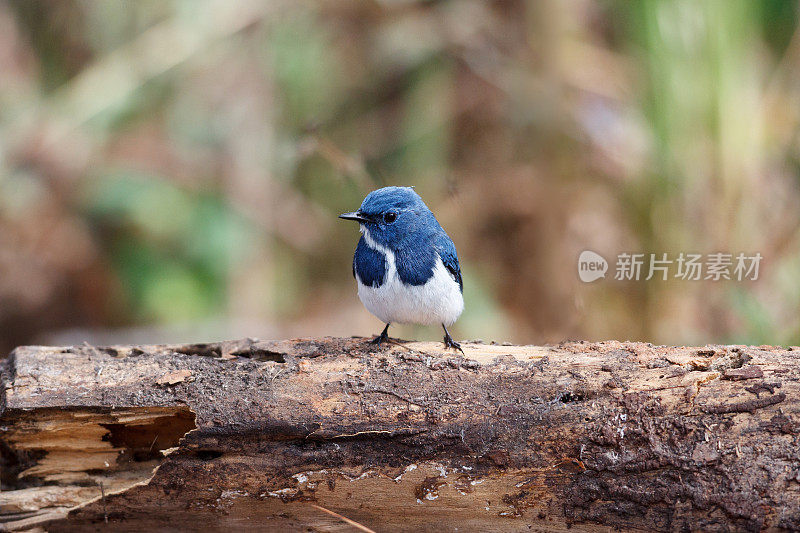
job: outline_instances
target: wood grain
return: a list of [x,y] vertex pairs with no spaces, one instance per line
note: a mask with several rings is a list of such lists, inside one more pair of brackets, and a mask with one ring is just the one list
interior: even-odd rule
[[377,348],[360,339],[323,338],[280,341],[245,340],[196,345],[92,347],[20,347],[3,368],[1,521],[6,529],[22,530],[41,525],[49,531],[81,531],[111,523],[115,531],[194,529],[199,531],[272,530],[355,531],[359,526],[376,531],[427,531],[800,530],[799,349],[764,346],[663,347],[640,343],[565,343],[553,346],[510,346],[464,343],[465,356],[443,351],[440,343],[404,342]]

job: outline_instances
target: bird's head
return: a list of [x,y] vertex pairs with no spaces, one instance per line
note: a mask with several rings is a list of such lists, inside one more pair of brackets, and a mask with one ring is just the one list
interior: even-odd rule
[[440,226],[431,212],[417,193],[411,187],[385,187],[372,192],[366,197],[357,211],[340,215],[339,218],[359,222],[362,232],[378,244],[393,249],[408,245],[414,241],[427,235],[436,232]]

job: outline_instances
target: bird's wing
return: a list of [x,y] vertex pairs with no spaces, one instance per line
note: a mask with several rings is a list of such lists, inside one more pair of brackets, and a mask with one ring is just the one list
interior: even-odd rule
[[444,265],[459,285],[459,286],[463,293],[463,282],[457,254],[455,246],[451,239],[445,234],[438,236],[435,246],[438,253]]

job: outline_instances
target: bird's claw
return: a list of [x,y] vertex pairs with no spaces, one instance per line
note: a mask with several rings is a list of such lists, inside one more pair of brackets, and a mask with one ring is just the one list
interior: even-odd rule
[[390,324],[387,323],[385,327],[379,336],[370,341],[370,344],[377,345],[390,342],[388,334],[388,329]]
[[374,345],[379,345],[384,343],[388,343],[390,340],[388,335],[384,333],[381,334],[370,341],[369,342]]
[[448,348],[452,348],[461,351],[461,352],[463,356],[464,352],[459,343],[455,341],[448,335],[447,334],[444,338],[444,344],[446,349]]

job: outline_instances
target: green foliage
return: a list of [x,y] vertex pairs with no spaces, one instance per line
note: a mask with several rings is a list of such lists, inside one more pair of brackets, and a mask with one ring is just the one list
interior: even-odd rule
[[225,308],[229,277],[237,261],[246,261],[248,248],[255,237],[251,226],[225,204],[222,196],[187,191],[156,177],[126,173],[110,173],[96,179],[85,194],[84,203],[97,231],[107,238],[115,265],[137,317],[144,320],[175,321],[213,316]]
[[[46,287],[21,298],[13,282],[0,283],[0,301],[16,303],[0,310],[0,325],[25,319],[19,310],[54,318],[41,328],[80,325],[87,316],[99,325],[243,318],[278,328],[295,321],[321,335],[344,312],[354,317],[353,334],[368,333],[349,272],[356,230],[334,217],[355,208],[370,189],[385,185],[414,185],[455,238],[464,271],[467,309],[454,334],[537,342],[574,338],[634,338],[673,343],[721,339],[742,342],[800,342],[796,273],[800,259],[798,112],[798,3],[780,0],[656,0],[490,4],[482,1],[374,3],[211,2],[199,0],[65,1],[14,0],[0,4],[5,52],[0,58],[0,259],[10,271],[28,271],[30,286]],[[574,270],[575,254],[589,247],[608,256],[622,251],[669,252],[762,251],[766,258],[761,280],[754,283],[578,283]],[[123,316],[113,321],[90,291],[94,275],[108,280],[126,299],[111,306]],[[55,227],[83,257],[69,261],[44,253]],[[63,285],[82,298],[80,311],[57,309],[56,296]],[[419,328],[406,333],[435,338],[439,333]]]

